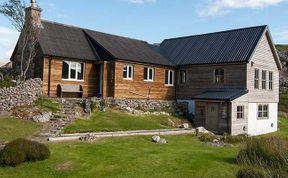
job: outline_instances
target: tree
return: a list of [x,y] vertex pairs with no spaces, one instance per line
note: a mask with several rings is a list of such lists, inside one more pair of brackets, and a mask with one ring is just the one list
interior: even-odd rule
[[[25,80],[27,75],[28,70],[30,69],[30,65],[36,56],[36,45],[38,44],[38,40],[37,38],[40,32],[41,28],[41,23],[40,19],[39,19],[35,21],[34,22],[33,17],[30,17],[29,22],[24,20],[29,18],[25,18],[25,5],[24,1],[18,0],[9,0],[0,6],[0,14],[1,14],[8,18],[13,26],[17,31],[21,32],[20,37],[17,44],[18,53],[19,57],[18,56],[17,60],[19,64],[19,71],[17,71],[18,76],[20,80]],[[35,3],[35,1],[32,2]]]

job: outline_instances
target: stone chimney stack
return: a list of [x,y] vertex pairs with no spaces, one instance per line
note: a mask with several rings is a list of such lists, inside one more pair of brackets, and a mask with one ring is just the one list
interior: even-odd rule
[[36,4],[36,0],[31,0],[31,6],[26,8],[25,11],[25,25],[31,26],[29,25],[38,26],[40,27],[41,25],[41,15],[42,9],[38,7],[37,2]]

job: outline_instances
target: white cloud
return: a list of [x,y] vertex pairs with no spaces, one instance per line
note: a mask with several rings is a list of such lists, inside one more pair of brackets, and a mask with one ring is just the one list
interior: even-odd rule
[[269,6],[276,5],[285,1],[288,1],[286,0],[208,0],[203,7],[199,10],[198,11],[198,15],[201,16],[208,16],[219,15],[227,13],[230,9],[239,9],[243,8],[258,9],[262,9]]
[[6,27],[0,26],[0,60],[3,59],[9,59],[17,42],[19,35],[19,33],[17,31]]
[[281,31],[274,34],[275,40],[277,42],[283,42],[288,43],[288,30],[283,30],[285,31]]
[[141,4],[150,3],[154,3],[157,1],[155,0],[127,0],[131,3],[136,4]]

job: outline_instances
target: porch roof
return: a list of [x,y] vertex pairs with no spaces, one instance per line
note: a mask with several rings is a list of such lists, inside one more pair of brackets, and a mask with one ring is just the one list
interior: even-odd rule
[[218,89],[216,90],[209,90],[202,93],[192,98],[192,99],[197,100],[210,100],[227,101],[231,101],[244,95],[248,93],[248,90],[244,89]]

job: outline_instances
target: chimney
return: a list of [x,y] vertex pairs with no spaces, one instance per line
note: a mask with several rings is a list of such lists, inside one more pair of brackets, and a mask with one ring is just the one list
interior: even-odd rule
[[36,4],[36,0],[31,0],[31,6],[26,8],[25,11],[25,25],[31,25],[40,27],[41,25],[41,15],[42,9],[38,7],[37,2]]

